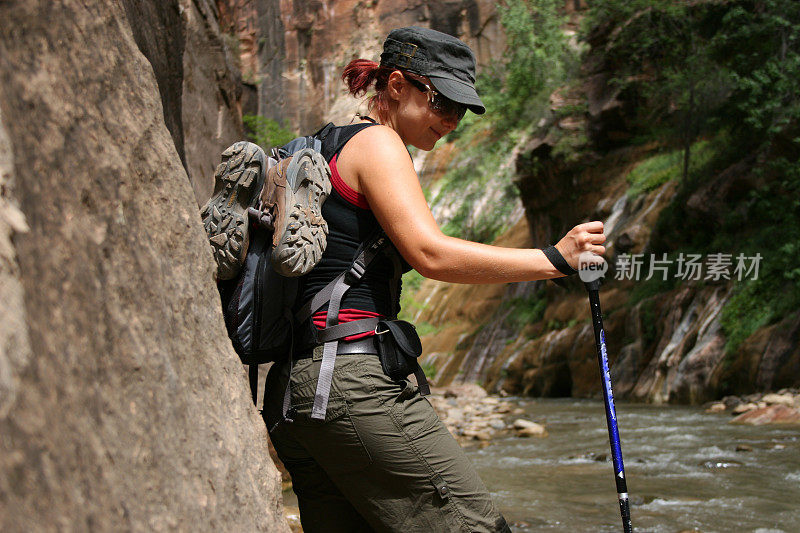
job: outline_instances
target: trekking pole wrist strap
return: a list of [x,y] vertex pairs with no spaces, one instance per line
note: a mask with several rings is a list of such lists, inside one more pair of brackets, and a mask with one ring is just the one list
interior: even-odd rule
[[554,267],[561,273],[568,276],[578,273],[578,271],[569,265],[569,264],[555,246],[551,245],[541,250]]

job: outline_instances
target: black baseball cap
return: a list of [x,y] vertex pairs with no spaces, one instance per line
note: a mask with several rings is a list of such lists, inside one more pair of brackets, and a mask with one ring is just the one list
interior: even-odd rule
[[470,48],[462,41],[450,35],[432,29],[412,26],[392,30],[385,41],[380,65],[405,70],[409,72],[428,77],[436,90],[451,100],[466,105],[468,109],[477,114],[484,114],[485,108],[475,89],[475,71],[476,61]]

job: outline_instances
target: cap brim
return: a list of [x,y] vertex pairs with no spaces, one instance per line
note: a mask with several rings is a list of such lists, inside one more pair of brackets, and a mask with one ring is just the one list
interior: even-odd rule
[[428,75],[431,82],[438,91],[451,100],[466,105],[474,114],[485,114],[485,107],[473,86],[467,83],[456,80]]

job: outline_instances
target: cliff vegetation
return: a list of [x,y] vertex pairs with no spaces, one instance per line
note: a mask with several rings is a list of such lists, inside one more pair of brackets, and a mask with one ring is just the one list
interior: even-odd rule
[[[722,396],[798,386],[800,355],[798,347],[800,174],[798,169],[800,98],[795,81],[800,73],[800,6],[786,0],[675,3],[666,1],[600,2],[565,17],[560,2],[510,0],[497,7],[507,41],[505,60],[482,72],[479,89],[490,111],[485,118],[465,120],[454,135],[455,151],[446,146],[448,166],[427,183],[434,212],[448,233],[499,244],[537,246],[553,243],[572,225],[588,219],[604,219],[609,240],[607,257],[611,266],[602,291],[614,377],[620,395],[649,401],[700,402]],[[427,366],[440,382],[476,380],[493,389],[539,396],[591,396],[599,394],[587,304],[581,284],[571,281],[566,290],[542,282],[481,289],[408,279],[405,313],[424,324]],[[686,262],[693,258],[697,271],[688,271]],[[436,161],[443,156],[434,152],[425,160]]]

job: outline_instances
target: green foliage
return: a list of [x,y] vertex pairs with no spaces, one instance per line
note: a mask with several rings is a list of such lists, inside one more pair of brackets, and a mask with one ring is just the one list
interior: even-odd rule
[[659,187],[667,182],[680,177],[681,152],[677,151],[670,152],[656,155],[645,160],[638,164],[627,176],[627,180],[630,186],[627,193],[629,197],[634,197],[644,192],[648,192]]
[[562,135],[556,143],[551,153],[551,157],[568,165],[577,162],[580,158],[582,154],[582,150],[589,144],[589,139],[583,130]]
[[769,323],[776,314],[773,308],[771,298],[766,302],[763,298],[773,292],[769,287],[769,283],[749,282],[739,286],[731,298],[726,304],[722,314],[721,323],[727,339],[726,350],[729,353],[733,352],[740,346],[742,342],[760,327]]
[[[728,341],[725,349],[733,353],[742,342],[759,327],[775,322],[800,308],[800,170],[797,159],[777,158],[756,170],[765,180],[769,175],[778,176],[764,186],[752,191],[746,200],[730,211],[724,233],[736,236],[736,243],[739,251],[750,258],[760,253],[762,257],[757,280],[750,276],[736,284],[734,293],[723,310],[722,325]],[[733,214],[742,208],[746,214],[740,219]]]
[[[776,321],[800,308],[800,84],[800,3],[795,0],[710,0],[699,2],[676,2],[672,0],[606,0],[591,3],[581,32],[584,39],[596,46],[602,61],[629,107],[625,111],[626,126],[638,142],[657,142],[664,150],[639,164],[628,176],[631,197],[652,190],[669,181],[683,178],[672,202],[662,213],[651,237],[652,253],[669,252],[672,258],[682,251],[696,253],[725,253],[763,256],[758,279],[732,279],[733,292],[722,312],[722,325],[731,353],[758,328]],[[656,296],[671,289],[675,282],[671,277],[666,281],[657,278],[635,284],[628,304],[641,303],[642,323],[651,322]],[[740,164],[721,190],[726,196],[706,209],[693,210],[688,200],[713,177],[735,162]]]
[[[462,148],[474,134],[486,126],[486,122],[483,117],[470,112],[468,112],[459,122],[455,130],[448,134],[447,140],[451,142],[455,142]],[[412,158],[414,152],[411,152],[411,148],[408,149],[412,154]]]
[[437,373],[437,369],[433,363],[421,363],[420,365],[425,375],[429,379],[435,379]]
[[[651,189],[688,171],[688,176],[670,206],[662,213],[653,235],[655,247],[672,251],[721,252],[752,257],[759,252],[763,258],[758,279],[733,280],[734,292],[722,311],[722,326],[728,341],[727,350],[732,353],[758,328],[776,321],[800,307],[800,266],[800,170],[800,91],[796,80],[800,78],[800,3],[793,0],[773,0],[684,3],[663,1],[608,1],[591,4],[588,28],[611,37],[604,59],[616,67],[616,82],[639,99],[636,114],[641,136],[658,140],[675,151],[653,157],[637,167],[629,177],[632,195]],[[745,183],[758,185],[748,193],[729,191],[724,208],[695,214],[686,202],[709,175],[717,174],[726,164],[747,160],[747,171],[753,174]],[[636,284],[630,303],[644,301],[666,288],[660,282]],[[716,148],[693,142],[697,137],[727,131],[724,141],[714,143]],[[691,147],[688,169],[682,168],[681,157]]]
[[480,78],[478,87],[488,108],[498,117],[498,125],[503,129],[511,129],[516,126],[530,122],[541,115],[550,92],[562,83],[576,69],[578,62],[577,54],[569,48],[569,40],[563,29],[567,19],[558,12],[564,3],[556,0],[505,0],[497,5],[507,42],[506,60],[496,68]]
[[696,137],[723,127],[729,128],[737,138],[745,138],[752,147],[766,147],[776,137],[786,134],[795,139],[800,111],[800,94],[796,80],[800,75],[800,3],[795,0],[744,0],[693,2],[674,2],[670,0],[608,0],[591,3],[583,33],[596,40],[603,35],[606,39],[603,59],[615,72],[614,82],[641,98],[637,110],[638,126],[659,139],[686,149]]
[[554,319],[547,322],[546,327],[547,330],[553,331],[571,328],[575,326],[579,321],[576,319],[571,319],[566,322],[560,320]]
[[[630,187],[627,193],[630,198],[657,188],[667,182],[681,178],[684,153],[678,149],[665,153],[657,154],[639,163],[626,177]],[[708,141],[700,141],[692,144],[689,171],[690,177],[698,175],[702,170],[707,168],[717,154],[715,143]]]
[[[419,310],[424,309],[424,304],[416,300],[416,294],[425,278],[415,270],[411,270],[402,275],[402,287],[400,299],[400,307],[399,318],[413,322],[413,318]],[[424,327],[417,323],[418,331],[420,327]]]
[[448,235],[476,242],[491,243],[506,229],[506,220],[518,203],[518,193],[510,181],[503,188],[500,200],[492,203],[476,213],[476,204],[486,193],[485,189],[481,192],[480,187],[476,187],[465,196],[456,213],[442,228],[442,232]]
[[[597,35],[606,35],[607,42],[603,59],[612,66],[615,75],[612,83],[618,85],[627,95],[627,99],[639,102],[629,121],[634,134],[640,140],[649,138],[674,147],[680,147],[686,156],[695,139],[716,130],[725,114],[723,110],[733,84],[729,70],[715,59],[712,40],[725,7],[715,2],[673,2],[669,0],[608,1],[592,3],[586,21],[585,32],[597,39]],[[684,165],[683,174],[689,170]]]
[[[455,212],[442,227],[442,231],[448,235],[473,241],[487,243],[491,242],[505,230],[507,218],[518,205],[519,193],[512,180],[512,171],[508,161],[509,155],[516,139],[514,135],[510,135],[484,143],[469,142],[485,125],[476,124],[464,130],[457,144],[466,144],[441,180],[438,192],[431,202],[434,205],[441,203],[452,202],[455,197],[458,203]],[[487,194],[493,194],[492,201],[485,202]]]
[[[730,253],[735,268],[739,254],[747,258],[761,256],[757,279],[753,279],[755,272],[742,274],[742,279],[732,271],[733,292],[722,311],[722,327],[727,339],[726,351],[735,352],[744,340],[760,327],[777,321],[800,308],[800,207],[800,166],[795,158],[779,157],[771,160],[759,162],[750,170],[754,175],[751,180],[762,185],[737,198],[727,199],[721,221],[696,215],[685,203],[696,183],[676,196],[671,206],[663,212],[654,232],[678,250],[700,253]],[[659,282],[652,286],[647,282],[636,284],[630,299],[632,305],[668,288]]]
[[[569,45],[569,39],[563,28],[566,19],[559,12],[563,2],[555,0],[506,0],[497,5],[508,46],[504,61],[486,69],[478,77],[477,88],[488,110],[486,117],[477,117],[468,113],[450,137],[461,150],[444,177],[435,196],[428,199],[433,207],[447,202],[454,211],[442,227],[444,234],[479,242],[490,243],[505,230],[509,215],[519,206],[519,192],[513,182],[513,164],[508,160],[515,145],[532,123],[536,123],[549,109],[548,95],[577,71],[579,56]],[[565,136],[558,149],[567,154],[575,153],[575,148],[586,143],[586,136]],[[453,205],[453,199],[457,194],[459,200]]]
[[413,295],[404,290],[400,298],[400,310],[398,314],[399,318],[413,323],[413,318],[419,310],[424,309],[424,305],[416,300]]
[[[733,85],[729,108],[729,120],[738,127],[740,133],[746,135],[755,143],[765,147],[776,137],[788,132],[795,138],[800,117],[800,92],[797,81],[800,76],[800,2],[793,0],[761,0],[757,2],[733,2],[719,22],[719,30],[712,41],[713,53],[717,61],[732,73]],[[794,138],[795,150],[800,141]]]
[[640,314],[641,332],[642,342],[643,346],[648,346],[657,339],[657,332],[656,323],[659,317],[656,316],[655,309],[655,299],[651,298],[642,302],[642,303],[639,309]]
[[437,333],[441,328],[433,325],[427,322],[420,321],[414,324],[418,334],[421,337]]
[[413,269],[403,274],[402,279],[402,286],[404,290],[417,291],[420,287],[425,278],[415,270]]
[[272,147],[282,146],[296,137],[296,133],[290,130],[288,126],[282,126],[274,120],[258,115],[244,115],[243,120],[249,139],[263,148],[268,149]]
[[543,294],[538,294],[527,298],[515,298],[511,299],[504,304],[512,309],[505,319],[505,323],[515,330],[521,330],[527,325],[541,321],[544,315],[547,305],[547,301]]

